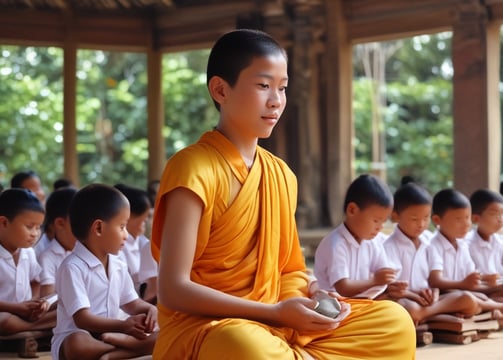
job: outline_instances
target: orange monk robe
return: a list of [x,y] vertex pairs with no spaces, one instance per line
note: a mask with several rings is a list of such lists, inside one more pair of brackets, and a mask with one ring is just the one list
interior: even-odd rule
[[[195,193],[203,201],[203,211],[200,223],[191,277],[194,282],[240,297],[271,304],[293,296],[306,296],[308,279],[304,260],[300,246],[294,217],[297,197],[297,185],[295,176],[284,162],[259,146],[254,164],[249,171],[239,152],[231,142],[216,130],[203,134],[199,142],[177,153],[168,161],[162,177],[154,216],[152,232],[152,252],[155,258],[159,259],[162,230],[165,213],[164,195],[177,187],[184,187]],[[284,359],[302,358],[299,352],[306,351],[314,355],[316,359],[358,359],[366,355],[374,359],[401,360],[413,359],[415,351],[414,329],[408,314],[396,304],[384,302],[379,305],[371,301],[351,301],[352,312],[336,331],[307,336],[301,335],[289,328],[276,328],[259,324],[290,345]],[[216,319],[175,312],[158,303],[160,332],[153,355],[155,359],[198,359],[199,351],[208,334],[224,326],[257,326],[256,322],[243,319]],[[232,187],[231,177],[235,177],[242,186],[232,204],[228,204]],[[266,338],[252,338],[258,346],[265,346]],[[400,340],[395,338],[385,341],[386,336],[400,335]],[[204,353],[206,359],[218,358]],[[402,311],[404,316],[395,316]],[[392,314],[387,310],[393,306]]]

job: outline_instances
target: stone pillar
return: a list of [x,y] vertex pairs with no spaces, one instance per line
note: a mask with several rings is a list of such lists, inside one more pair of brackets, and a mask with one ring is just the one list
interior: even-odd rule
[[489,21],[485,7],[477,0],[464,0],[459,2],[457,10],[457,20],[453,28],[452,47],[452,58],[454,70],[453,87],[453,114],[454,162],[454,186],[468,196],[475,190],[479,188],[489,188],[493,190],[499,190],[501,147],[500,103],[499,96],[499,51],[500,45],[499,24],[494,24]]

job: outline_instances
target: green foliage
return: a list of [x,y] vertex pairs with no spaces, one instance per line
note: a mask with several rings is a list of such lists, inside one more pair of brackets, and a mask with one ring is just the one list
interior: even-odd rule
[[165,129],[166,147],[168,157],[184,147],[198,140],[202,133],[217,125],[218,114],[209,95],[206,85],[206,64],[209,50],[195,52],[169,54],[164,57],[163,62],[164,75],[163,91],[165,102],[165,111],[167,115],[167,125]]
[[[387,106],[382,111],[383,116],[382,123],[385,133],[387,182],[393,190],[399,185],[402,176],[409,175],[424,185],[433,193],[452,184],[452,160],[453,156],[452,131],[452,88],[451,84],[452,68],[450,61],[450,33],[442,33],[431,36],[425,35],[399,41],[396,51],[386,64],[386,82],[385,86]],[[371,171],[372,146],[371,121],[372,112],[370,79],[365,78],[359,58],[355,57],[355,76],[353,84],[354,96],[353,102],[355,123],[355,144],[356,170],[358,174]]]
[[[141,187],[146,187],[148,150],[147,131],[147,74],[145,54],[82,50],[78,52],[77,75],[77,147],[80,177],[80,185],[96,182],[114,184],[120,182]],[[52,182],[63,174],[63,89],[62,74],[63,54],[61,49],[5,46],[0,46],[0,95],[3,100],[0,104],[0,143],[5,145],[0,147],[0,184],[7,187],[13,174],[21,170],[32,169],[38,172],[48,191]],[[208,50],[165,55],[164,60],[163,87],[166,109],[166,121],[163,133],[166,139],[167,156],[197,140],[202,133],[216,124],[218,115],[207,93],[205,71]]]
[[44,181],[52,181],[61,175],[63,166],[62,149],[63,136],[62,131],[62,89],[61,74],[62,54],[60,50],[52,48],[42,48],[3,46],[0,49],[0,95],[2,99],[0,103],[0,157],[0,182],[2,186],[9,186],[12,175],[19,171],[31,169],[39,173]]

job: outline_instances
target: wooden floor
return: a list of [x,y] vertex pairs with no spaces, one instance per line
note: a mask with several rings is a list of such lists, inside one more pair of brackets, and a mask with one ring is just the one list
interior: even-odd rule
[[[487,360],[503,360],[503,331],[499,331],[491,334],[488,338],[466,345],[439,344],[435,343],[416,349],[416,360],[437,360],[441,359],[446,360],[454,359],[459,360],[470,360],[474,359]],[[15,353],[2,353],[0,350],[0,359],[19,360]],[[39,360],[52,360],[49,352],[39,353]],[[150,357],[141,357],[142,360],[150,359]]]

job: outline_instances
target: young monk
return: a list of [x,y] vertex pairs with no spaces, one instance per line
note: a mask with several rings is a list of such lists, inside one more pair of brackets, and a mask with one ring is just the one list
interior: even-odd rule
[[297,185],[295,176],[283,161],[257,145],[258,139],[269,137],[285,107],[288,81],[286,53],[273,38],[260,31],[241,29],[224,34],[212,48],[207,67],[208,89],[220,113],[220,118],[215,130],[205,133],[197,143],[179,152],[170,159],[162,177],[154,213],[152,240],[153,256],[160,260],[158,302],[160,332],[153,353],[153,359],[239,359],[243,360],[320,359],[413,359],[415,355],[415,334],[412,321],[404,309],[394,302],[349,299],[345,305],[351,307],[351,313],[341,321],[319,314],[314,310],[317,304],[309,290],[309,280],[299,242],[295,220]]

